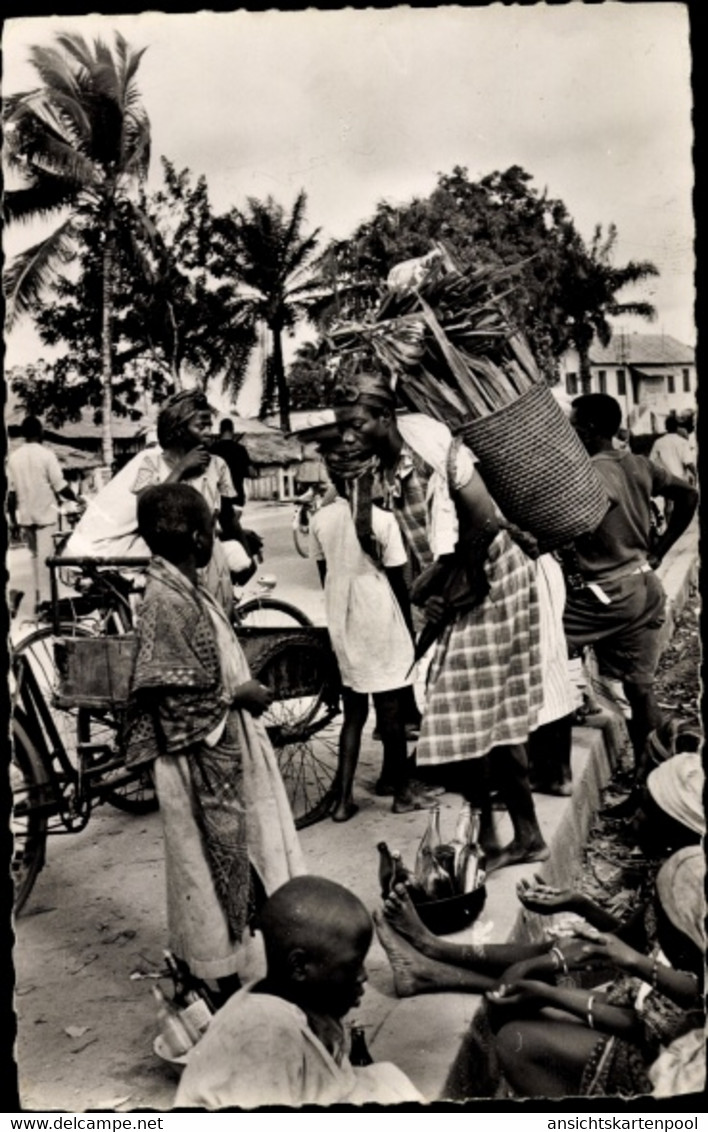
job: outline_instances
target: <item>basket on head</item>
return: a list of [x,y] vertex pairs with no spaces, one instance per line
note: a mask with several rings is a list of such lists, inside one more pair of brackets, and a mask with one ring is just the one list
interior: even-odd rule
[[535,536],[542,551],[552,550],[567,544],[580,535],[593,531],[602,521],[609,505],[608,497],[584,447],[547,386],[539,382],[516,400],[496,412],[468,422],[457,432],[477,457],[487,487],[507,519]]

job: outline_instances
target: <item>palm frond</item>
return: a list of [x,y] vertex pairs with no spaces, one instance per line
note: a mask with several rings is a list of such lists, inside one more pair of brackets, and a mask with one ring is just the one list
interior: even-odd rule
[[75,195],[73,186],[68,184],[64,179],[54,177],[47,173],[26,188],[5,192],[3,202],[3,215],[6,223],[32,220],[38,217],[47,216],[61,208],[73,203]]
[[69,219],[46,239],[16,256],[3,276],[3,288],[7,309],[8,323],[10,327],[19,315],[36,309],[43,295],[58,275],[60,266],[68,264],[75,256],[75,230],[73,217]]

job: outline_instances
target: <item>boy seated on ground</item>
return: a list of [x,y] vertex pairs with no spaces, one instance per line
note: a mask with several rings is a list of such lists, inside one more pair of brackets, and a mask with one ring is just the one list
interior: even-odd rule
[[267,976],[234,994],[215,1016],[206,1033],[191,1053],[176,1095],[175,1106],[214,1109],[233,1107],[288,1106],[422,1102],[423,1098],[404,1074],[389,1062],[353,1068],[346,1055],[342,1017],[359,1002],[367,976],[364,963],[372,938],[372,922],[363,904],[345,888],[321,877],[304,876],[288,881],[270,897],[259,918],[267,960]]

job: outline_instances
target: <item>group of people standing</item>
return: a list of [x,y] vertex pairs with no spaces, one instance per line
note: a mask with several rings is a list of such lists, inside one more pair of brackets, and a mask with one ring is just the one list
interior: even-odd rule
[[[696,507],[696,489],[664,469],[612,444],[621,422],[617,401],[600,394],[576,399],[571,419],[607,489],[611,507],[599,529],[576,542],[567,583],[558,557],[537,552],[532,536],[507,522],[487,490],[474,454],[441,423],[419,414],[397,414],[395,394],[383,376],[360,372],[337,387],[333,426],[319,442],[335,490],[312,520],[313,546],[325,590],[328,625],[342,680],[343,723],[330,811],[334,821],[349,821],[355,814],[354,778],[369,697],[373,696],[384,757],[376,793],[392,796],[396,814],[430,807],[435,792],[451,782],[481,813],[480,839],[490,870],[549,857],[535,811],[531,782],[555,793],[569,793],[573,698],[567,674],[567,648],[593,645],[602,669],[622,681],[632,710],[632,739],[639,763],[648,736],[662,721],[653,690],[665,596],[653,569],[685,529]],[[410,1083],[397,1079],[361,1094],[344,1071],[341,1018],[360,992],[372,924],[352,894],[305,874],[304,862],[277,763],[261,718],[271,701],[271,692],[252,678],[231,623],[233,583],[240,573],[227,551],[231,541],[248,554],[248,541],[239,523],[239,496],[224,458],[208,449],[212,415],[203,394],[191,390],[168,399],[158,418],[158,447],[139,453],[92,502],[66,550],[70,554],[152,556],[138,624],[127,742],[128,763],[152,765],[164,827],[170,948],[230,1013],[228,1022],[214,1023],[190,1060],[178,1100],[185,1104],[238,1104],[253,1093],[253,1081],[242,1075],[244,1093],[233,1084],[236,1068],[217,1040],[233,1031],[254,1074],[260,1070],[243,1035],[270,1024],[283,1095],[263,1097],[263,1103],[334,1103],[348,1098],[418,1100]],[[239,959],[244,933],[257,922],[263,928],[269,972],[262,984],[240,990]],[[392,896],[387,915],[401,935],[425,945],[402,893]],[[670,520],[658,545],[650,545],[650,497],[659,494],[672,501]],[[494,793],[507,809],[514,833],[508,845],[499,844],[494,818]],[[426,656],[425,702],[417,705],[413,693],[415,665]],[[510,965],[501,953],[483,967],[483,987]],[[302,1048],[295,1067],[286,1042]],[[407,754],[410,734],[417,733],[414,759]],[[677,1001],[689,1000],[691,990],[681,983]],[[592,1027],[604,1011],[586,1008]],[[257,995],[268,996],[269,1010],[252,1002]],[[328,930],[312,930],[315,916]],[[249,1022],[239,1034],[234,1019]],[[218,1074],[212,1090],[203,1082]]]

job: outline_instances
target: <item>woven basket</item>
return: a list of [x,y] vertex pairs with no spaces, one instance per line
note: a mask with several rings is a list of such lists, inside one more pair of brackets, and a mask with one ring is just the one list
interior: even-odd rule
[[542,551],[553,550],[594,529],[601,523],[609,505],[608,498],[585,449],[546,384],[537,384],[515,401],[497,412],[470,422],[460,428],[457,433],[469,446],[477,458],[487,487],[507,519],[535,536]]
[[69,637],[58,639],[54,643],[55,664],[58,676],[58,681],[54,697],[56,705],[63,708],[80,707],[105,709],[120,707],[128,701],[129,685],[137,648],[137,639],[133,633],[114,637]]

